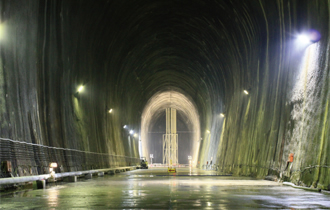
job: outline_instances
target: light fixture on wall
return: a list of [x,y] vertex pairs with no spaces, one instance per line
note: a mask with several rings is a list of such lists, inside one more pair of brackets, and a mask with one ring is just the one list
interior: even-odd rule
[[58,166],[56,162],[52,162],[51,164],[50,162],[50,167],[53,168],[57,168],[57,166]]
[[0,26],[0,40],[4,39],[5,34],[5,30],[4,23],[1,23]]
[[210,133],[210,130],[206,130],[207,133]]
[[134,130],[130,130],[129,132],[132,136],[134,134]]
[[124,125],[123,127],[124,129],[127,128],[127,125]]
[[320,32],[314,29],[311,29],[309,30],[297,35],[296,37],[299,44],[300,45],[306,46],[317,42],[320,41],[321,37],[321,36]]
[[242,91],[247,95],[250,93],[246,90]]
[[78,88],[77,92],[79,92],[80,93],[84,88],[83,84],[82,86],[81,84]]
[[311,41],[309,37],[307,37],[309,36],[305,34],[301,34],[297,36],[297,41],[300,43],[298,44],[305,45],[311,44]]
[[81,93],[83,91],[84,87],[85,86],[81,85],[77,88],[77,90],[74,94],[74,95],[77,99],[79,97],[79,93]]
[[111,109],[107,112],[112,113],[113,109]]
[[225,117],[224,113],[220,113],[221,118],[222,117]]

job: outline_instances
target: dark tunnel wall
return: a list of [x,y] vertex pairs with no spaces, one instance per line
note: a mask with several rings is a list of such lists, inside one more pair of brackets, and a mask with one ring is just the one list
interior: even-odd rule
[[[218,163],[223,170],[235,174],[261,177],[271,174],[276,174],[284,180],[290,180],[297,184],[325,189],[329,189],[330,185],[329,170],[329,117],[328,113],[329,87],[329,39],[329,1],[279,1],[272,6],[267,2],[260,1],[260,6],[258,26],[259,42],[250,49],[249,55],[257,54],[249,59],[244,68],[251,78],[246,75],[245,84],[231,92],[231,96],[226,98],[226,118],[224,132],[219,146]],[[319,30],[323,38],[318,42],[307,47],[297,43],[295,35],[313,28]],[[291,170],[284,171],[289,153],[294,153],[294,162]],[[242,88],[249,90],[249,95],[244,95]]]
[[[94,169],[137,164],[139,160],[137,140],[129,142],[127,132],[121,127],[125,124],[130,125],[134,130],[134,125],[138,125],[139,117],[131,114],[125,115],[127,104],[130,98],[123,98],[121,93],[113,94],[115,86],[110,78],[105,79],[104,75],[97,73],[98,69],[105,68],[105,63],[101,64],[92,58],[88,49],[89,44],[81,34],[81,25],[74,24],[76,16],[72,16],[68,21],[69,14],[74,13],[70,7],[64,9],[65,5],[60,1],[1,1],[1,21],[4,25],[6,35],[1,44],[1,126],[1,137],[11,140],[1,139],[0,161],[12,160],[14,176],[19,175],[39,174],[48,173],[49,162],[57,162],[59,166],[58,172]],[[84,89],[81,93],[76,94],[79,85],[84,85]],[[109,108],[113,108],[113,113],[108,113]],[[18,142],[26,142],[34,144],[23,144]],[[117,96],[124,100],[116,100]],[[123,109],[119,109],[122,105]],[[20,141],[15,142],[9,140]]]
[[[139,132],[142,112],[146,103],[155,93],[173,88],[191,98],[196,106],[200,117],[202,136],[199,152],[199,163],[200,167],[213,157],[213,162],[225,173],[261,177],[274,173],[284,180],[290,180],[297,184],[328,189],[330,182],[329,156],[330,152],[328,103],[329,95],[329,1],[289,0],[268,1],[264,0],[182,1],[92,1],[76,0],[66,1],[0,0],[1,20],[6,36],[1,40],[0,99],[0,137],[53,147],[76,149],[70,150],[57,149],[19,143],[1,139],[0,160],[12,160],[16,171],[20,175],[44,173],[50,161],[58,161],[61,166],[59,170],[68,171],[133,164],[138,158],[138,141],[133,138],[128,141],[128,134],[122,125],[128,125],[129,129]],[[298,49],[295,42],[297,34],[313,28],[318,30],[322,35],[320,42]],[[284,170],[289,152],[295,155],[291,173]],[[76,95],[77,89],[83,83],[84,90]],[[244,95],[243,89],[249,90],[249,95]],[[225,114],[225,119],[218,116],[221,112]]]

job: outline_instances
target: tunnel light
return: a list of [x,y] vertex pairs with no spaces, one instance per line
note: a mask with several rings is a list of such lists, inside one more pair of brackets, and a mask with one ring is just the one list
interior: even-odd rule
[[57,163],[53,162],[51,164],[50,162],[50,167],[53,168],[57,168]]
[[137,132],[136,134],[135,132],[134,137],[137,138],[138,136]]
[[83,90],[84,86],[83,85],[79,86],[79,87],[77,91],[80,92]]
[[124,125],[123,127],[124,129],[127,128],[127,125]]
[[304,34],[301,34],[297,36],[297,39],[299,43],[303,45],[307,45],[311,43],[311,41],[308,35]]
[[250,93],[246,90],[244,90],[244,93],[247,95]]
[[210,131],[208,130],[205,132],[210,133]]
[[111,109],[110,108],[109,113],[112,113],[113,109]]
[[4,24],[0,24],[0,40],[4,39],[4,35],[5,33],[4,30],[5,32],[4,28]]
[[134,131],[132,130],[129,131],[130,134],[134,134]]
[[306,31],[303,33],[296,36],[297,44],[298,42],[299,46],[305,47],[312,44],[317,42],[320,41],[321,37],[321,36],[320,32],[314,29],[309,29],[311,30]]
[[222,112],[220,115],[221,117],[225,117],[225,116]]

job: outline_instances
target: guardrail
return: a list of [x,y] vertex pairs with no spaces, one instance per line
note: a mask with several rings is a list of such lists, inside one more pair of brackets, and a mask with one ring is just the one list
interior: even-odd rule
[[[56,178],[61,178],[73,176],[79,176],[83,175],[99,173],[102,172],[107,173],[111,172],[116,173],[117,170],[125,170],[125,171],[129,170],[133,170],[137,167],[133,166],[129,166],[131,167],[119,167],[103,169],[99,169],[82,171],[71,172],[57,173],[53,176]],[[45,174],[41,175],[31,176],[19,177],[1,178],[0,181],[0,185],[16,184],[20,183],[38,181],[47,180],[51,178],[51,174]]]
[[[168,165],[166,164],[156,163],[152,163],[154,164],[149,164],[149,167],[168,167]],[[190,164],[180,164],[176,165],[172,165],[172,167],[176,167],[175,168],[177,167],[179,168],[186,167],[190,167]]]

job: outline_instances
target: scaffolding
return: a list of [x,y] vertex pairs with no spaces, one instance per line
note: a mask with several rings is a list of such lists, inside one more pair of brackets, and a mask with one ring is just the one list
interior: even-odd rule
[[166,134],[163,134],[163,164],[167,165],[170,167],[173,165],[178,165],[178,138],[176,122],[176,109],[172,108],[166,108]]

